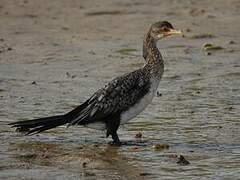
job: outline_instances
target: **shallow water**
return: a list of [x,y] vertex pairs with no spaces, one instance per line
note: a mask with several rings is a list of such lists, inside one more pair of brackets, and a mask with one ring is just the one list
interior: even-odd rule
[[[212,39],[191,38],[191,33],[184,38],[178,37],[161,41],[159,45],[165,61],[165,72],[158,90],[161,96],[156,96],[151,104],[143,113],[119,129],[120,140],[130,142],[129,146],[113,147],[106,144],[110,139],[106,139],[104,132],[78,127],[61,127],[33,136],[24,136],[14,131],[6,124],[17,120],[29,119],[64,113],[83,102],[96,90],[114,77],[133,70],[144,64],[141,58],[141,41],[137,40],[144,31],[137,26],[145,27],[147,23],[143,22],[138,19],[150,16],[143,13],[132,12],[126,15],[121,11],[104,13],[119,16],[119,20],[133,19],[142,23],[136,25],[135,34],[128,34],[129,27],[123,26],[121,30],[108,31],[107,28],[100,31],[100,35],[96,37],[95,30],[88,30],[92,37],[76,36],[79,27],[72,25],[69,31],[59,34],[47,26],[39,26],[40,35],[36,38],[34,32],[27,32],[31,26],[21,27],[25,33],[14,35],[16,42],[13,51],[0,53],[1,60],[0,69],[0,159],[0,179],[54,179],[239,179],[240,173],[240,88],[239,36],[234,36],[235,28],[221,29],[221,20],[214,21],[216,28],[211,32],[216,32],[216,37]],[[207,41],[218,43],[224,46],[224,50],[213,52],[210,56],[201,50],[201,45]],[[117,26],[106,17],[102,19],[93,15],[97,14],[93,8],[87,15],[91,14],[89,21],[98,23],[99,20],[106,27]],[[208,32],[209,26],[197,27],[189,22],[194,20],[188,17],[187,26],[199,32]],[[229,21],[240,13],[231,8],[230,3],[225,10]],[[224,8],[219,5],[213,10],[209,9],[209,14],[221,16]],[[183,155],[191,164],[183,166],[177,163],[179,155]],[[158,13],[153,9],[154,4],[148,5],[144,3],[135,4],[137,9],[143,6],[146,9],[153,8],[152,13]],[[46,44],[40,48],[34,42],[38,37]],[[198,23],[211,23],[211,18],[203,22],[199,14]],[[11,37],[11,29],[6,29],[2,34]],[[170,15],[183,22],[181,14]],[[20,26],[13,16],[7,20]],[[126,54],[122,53],[121,49],[135,49]],[[137,132],[142,132],[143,137],[139,139],[135,138]],[[179,4],[173,3],[169,8],[176,8]],[[170,5],[166,2],[161,4],[164,12],[164,6]],[[206,4],[198,4],[198,7],[206,8]],[[26,38],[26,43],[21,44],[21,38]],[[40,12],[39,22],[50,23],[41,20],[42,16]],[[157,144],[165,146],[162,148],[154,148]],[[120,6],[127,6],[128,1],[124,2]],[[190,1],[189,7],[194,7],[194,3]],[[122,37],[120,33],[125,31],[126,35]],[[227,43],[233,39],[235,44]],[[28,24],[30,20],[26,20],[22,22]],[[88,3],[83,6],[88,10]],[[59,43],[53,47],[51,43]],[[73,18],[70,23],[76,23]],[[29,40],[29,35],[35,38]],[[118,7],[115,3],[111,7]],[[61,23],[61,19],[54,21]],[[232,36],[225,32],[232,32]]]
[[[49,114],[58,114],[69,110],[77,103],[76,96],[81,103],[90,93],[87,88],[89,84],[93,90],[99,84],[95,78],[85,80],[83,88],[81,85],[82,78],[69,80],[65,78],[56,82],[61,73],[58,67],[62,62],[52,63],[46,66],[37,64],[25,65],[1,65],[1,132],[0,136],[2,144],[1,151],[1,178],[16,178],[20,176],[28,178],[35,176],[41,179],[50,177],[60,179],[85,177],[91,179],[132,179],[146,176],[149,180],[161,177],[165,179],[202,178],[200,179],[225,178],[237,179],[239,175],[240,156],[239,105],[240,95],[239,72],[233,66],[239,64],[238,59],[227,61],[219,59],[215,60],[213,56],[208,65],[183,59],[177,61],[173,60],[167,63],[168,72],[163,79],[158,90],[162,93],[162,97],[156,97],[151,105],[133,121],[121,128],[120,136],[123,141],[138,141],[134,137],[138,131],[143,132],[143,138],[135,145],[116,148],[108,146],[103,132],[77,127],[67,129],[63,127],[35,136],[23,136],[13,132],[6,123],[18,119],[30,118],[45,116]],[[182,155],[192,164],[185,166],[181,166],[176,163],[178,155]],[[154,150],[153,144],[169,144],[169,149]],[[79,67],[78,62],[73,62],[71,69],[74,73],[74,67]],[[45,76],[55,75],[51,81],[45,80]],[[36,85],[31,83],[35,76],[39,78]],[[225,64],[224,70],[217,67],[219,63]],[[30,71],[29,76],[25,77],[26,71]],[[45,67],[47,73],[43,75],[40,71],[45,71]],[[205,69],[217,69],[210,72]],[[86,161],[86,167],[83,167],[82,163]],[[196,74],[196,67],[199,74]],[[79,90],[81,95],[77,95]],[[56,72],[51,70],[55,68]]]

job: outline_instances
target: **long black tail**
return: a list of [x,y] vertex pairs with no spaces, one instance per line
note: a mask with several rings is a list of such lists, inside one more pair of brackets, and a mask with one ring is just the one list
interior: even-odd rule
[[16,127],[17,129],[17,131],[22,131],[26,132],[27,135],[40,133],[40,132],[57,127],[58,126],[64,125],[64,124],[68,123],[69,119],[64,115],[58,115],[60,116],[55,116],[42,118],[34,119],[33,120],[19,121],[8,124],[13,126],[11,127]]
[[13,127],[18,128],[15,130],[19,131],[26,132],[27,135],[30,135],[39,133],[43,131],[57,127],[71,122],[75,117],[79,116],[84,109],[85,108],[88,106],[88,100],[82,104],[66,114],[62,115],[48,117],[35,119],[31,120],[19,121],[8,124],[11,125]]

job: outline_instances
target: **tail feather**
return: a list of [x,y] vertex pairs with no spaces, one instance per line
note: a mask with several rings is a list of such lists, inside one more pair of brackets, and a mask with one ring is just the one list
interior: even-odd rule
[[59,122],[53,121],[55,122],[51,122],[47,124],[40,126],[37,127],[28,131],[27,134],[27,135],[31,135],[39,133],[49,129],[51,129],[64,124],[66,123],[62,123],[60,124]]
[[13,127],[15,127],[17,131],[26,132],[26,135],[30,135],[39,133],[43,131],[57,127],[68,123],[71,124],[71,121],[75,119],[77,116],[81,115],[82,111],[88,106],[89,99],[82,104],[66,114],[62,115],[47,117],[30,120],[20,121],[15,122],[8,124],[11,125]]
[[36,134],[46,130],[54,128],[58,126],[64,125],[64,124],[68,123],[68,119],[67,117],[63,115],[58,115],[60,116],[55,116],[42,118],[30,120],[14,122],[9,124],[10,125],[12,125],[12,127],[16,127],[18,131],[25,131],[27,135]]

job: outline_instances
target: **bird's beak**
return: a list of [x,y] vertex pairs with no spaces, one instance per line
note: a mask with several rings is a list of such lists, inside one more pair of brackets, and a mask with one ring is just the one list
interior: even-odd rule
[[182,31],[180,30],[170,29],[169,31],[165,33],[165,36],[169,36],[173,35],[182,34]]

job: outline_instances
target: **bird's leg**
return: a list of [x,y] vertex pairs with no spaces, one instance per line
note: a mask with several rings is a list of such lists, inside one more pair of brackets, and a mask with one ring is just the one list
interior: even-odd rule
[[119,139],[117,132],[113,132],[115,133],[112,133],[112,138],[113,140],[112,145],[120,146],[121,144],[120,140]]
[[107,131],[106,136],[107,137],[111,134],[113,141],[112,141],[108,143],[109,145],[120,146],[121,144],[120,140],[119,139],[118,135],[116,131],[115,132],[111,132]]
[[120,123],[120,119],[118,118],[111,118],[113,119],[109,119],[106,123],[107,130],[106,135],[107,138],[110,134],[112,137],[113,141],[109,143],[110,145],[119,146],[121,145],[121,143],[118,136],[117,131],[119,127]]

